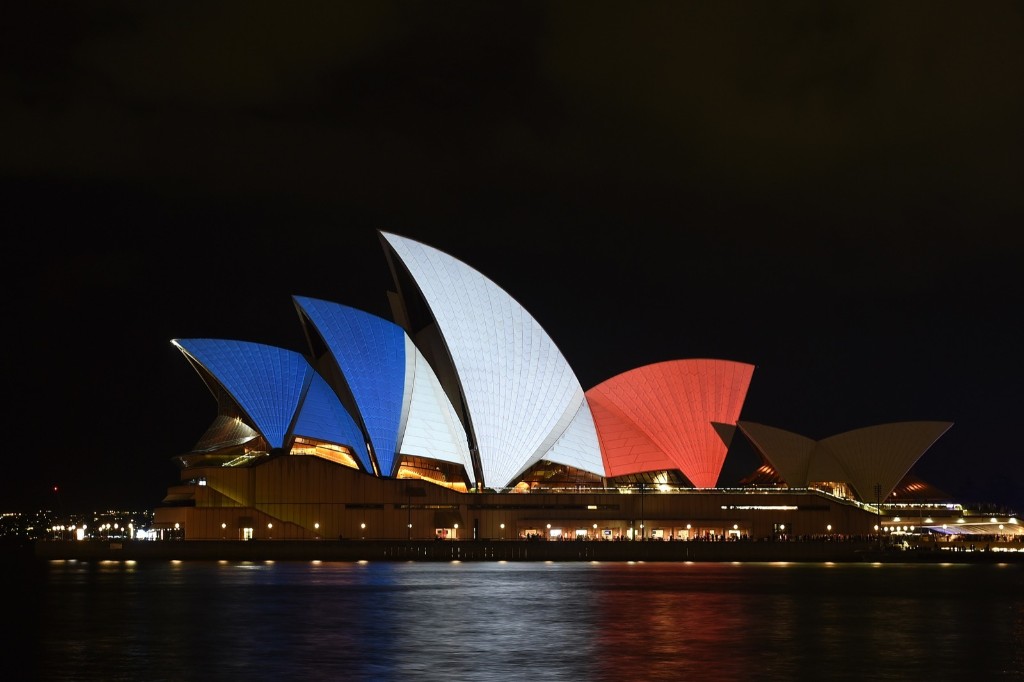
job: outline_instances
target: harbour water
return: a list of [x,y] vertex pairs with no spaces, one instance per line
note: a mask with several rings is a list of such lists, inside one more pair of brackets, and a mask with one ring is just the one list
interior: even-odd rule
[[1024,680],[1024,565],[1016,564],[709,562],[563,562],[41,561],[26,568],[21,580],[30,597],[31,620],[24,634],[33,653],[28,680],[444,680],[839,680]]

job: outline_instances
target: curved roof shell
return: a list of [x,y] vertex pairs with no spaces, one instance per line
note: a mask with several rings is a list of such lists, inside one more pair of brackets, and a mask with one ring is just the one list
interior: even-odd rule
[[501,487],[513,484],[518,475],[542,459],[565,463],[605,476],[600,449],[582,387],[560,351],[538,322],[515,300],[488,278],[455,258],[419,242],[390,233],[380,233],[412,277],[429,308],[455,368],[470,422],[467,429],[475,438],[485,486]]
[[370,438],[381,476],[390,476],[396,473],[398,454],[424,456],[459,464],[473,471],[466,433],[436,376],[405,331],[396,324],[360,310],[332,302],[295,295],[294,300],[298,308],[313,324],[343,376]]
[[736,425],[756,450],[772,467],[783,481],[792,486],[805,487],[809,480],[808,476],[812,455],[817,444],[813,439],[780,428],[747,421],[741,421]]
[[393,323],[360,310],[332,302],[305,297],[294,296],[295,303],[314,325],[338,366],[357,405],[381,475],[388,476],[392,474],[399,441],[399,432],[404,404],[406,367],[406,336],[403,330]]
[[[222,387],[272,449],[286,447],[297,434],[346,446],[352,449],[367,472],[372,470],[364,438],[361,430],[330,388],[301,355],[292,351],[256,343],[211,339],[181,339],[172,341],[196,366],[201,367]],[[224,420],[219,415],[215,423]],[[238,431],[243,427],[235,426],[233,430]],[[251,439],[249,435],[238,442]]]
[[689,359],[656,363],[625,372],[590,389],[586,396],[597,421],[597,429],[609,477],[667,468],[679,469],[695,487],[715,487],[729,447],[714,424],[735,425],[740,415],[754,368],[751,364],[716,359]]
[[840,481],[847,483],[863,502],[885,500],[924,453],[952,426],[952,422],[930,421],[898,422],[860,428],[817,441],[778,428],[741,420],[737,425],[751,443],[789,485],[803,487],[817,482]]
[[250,342],[214,339],[180,339],[172,342],[194,362],[206,369],[221,385],[248,417],[252,424],[264,437],[272,449],[283,447],[301,400],[312,381],[314,371],[304,357],[297,353],[279,348]]

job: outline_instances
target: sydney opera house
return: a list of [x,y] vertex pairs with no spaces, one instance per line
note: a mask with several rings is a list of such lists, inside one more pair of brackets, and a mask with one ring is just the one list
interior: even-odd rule
[[[391,321],[335,302],[294,295],[293,303],[308,346],[300,351],[244,341],[200,338],[173,341],[216,399],[216,416],[191,451],[175,456],[181,476],[156,510],[156,526],[186,539],[391,539],[698,540],[761,539],[826,535],[864,536],[901,528],[893,503],[909,500],[918,526],[964,533],[963,520],[947,501],[915,493],[929,487],[908,473],[914,464],[952,425],[941,421],[901,422],[870,426],[817,441],[785,430],[740,419],[755,366],[725,359],[671,359],[633,369],[585,390],[555,342],[536,319],[496,284],[468,265],[428,245],[384,231],[379,236],[394,283]],[[763,463],[738,485],[720,487],[723,464],[735,438],[746,439]]]

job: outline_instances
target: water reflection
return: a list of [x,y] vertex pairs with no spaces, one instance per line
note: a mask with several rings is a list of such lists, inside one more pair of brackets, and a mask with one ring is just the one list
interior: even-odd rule
[[764,679],[826,677],[832,679],[1019,678],[1024,675],[1024,573],[1020,566],[819,564],[448,563],[106,563],[54,562],[37,579],[39,679],[168,680],[304,679],[389,680],[563,680]]

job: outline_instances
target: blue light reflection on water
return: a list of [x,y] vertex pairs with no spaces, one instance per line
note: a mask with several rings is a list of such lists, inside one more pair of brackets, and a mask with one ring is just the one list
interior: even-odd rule
[[487,680],[499,677],[530,680],[827,679],[1024,679],[1024,565],[681,563],[386,563],[54,562],[44,567],[36,583],[38,679],[173,680],[301,679],[306,680]]

